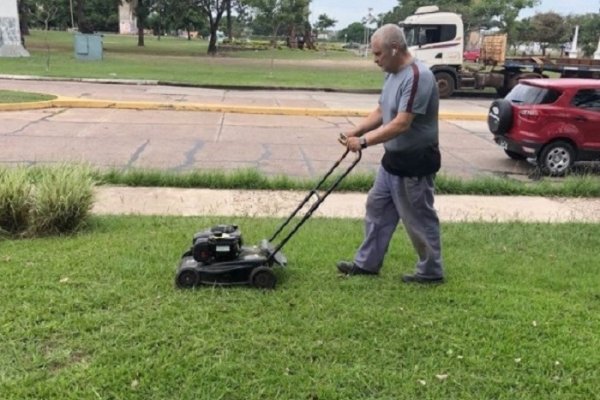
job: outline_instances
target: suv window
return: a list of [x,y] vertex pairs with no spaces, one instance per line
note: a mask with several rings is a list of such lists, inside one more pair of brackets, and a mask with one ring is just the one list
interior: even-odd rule
[[512,89],[512,90],[506,97],[506,99],[514,103],[529,105],[542,104],[551,104],[558,100],[558,99],[562,93],[559,90],[543,88],[535,86],[523,84],[519,84]]
[[600,89],[582,89],[577,92],[573,99],[572,104],[576,107],[596,111],[600,111]]

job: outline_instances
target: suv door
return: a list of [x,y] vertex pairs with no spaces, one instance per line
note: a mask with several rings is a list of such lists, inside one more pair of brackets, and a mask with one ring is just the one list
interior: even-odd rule
[[[581,154],[582,158],[591,158],[595,159],[600,158],[600,89],[587,88],[585,89],[579,89],[574,96],[571,103],[573,114],[572,121],[578,128],[582,135],[583,141],[581,150],[588,154]],[[590,154],[588,152],[597,153],[595,154]]]

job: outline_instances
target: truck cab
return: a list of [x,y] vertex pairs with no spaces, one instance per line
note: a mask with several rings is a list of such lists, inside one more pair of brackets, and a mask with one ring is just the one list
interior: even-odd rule
[[462,19],[458,14],[446,12],[440,12],[438,6],[425,6],[417,9],[415,14],[407,18],[399,24],[403,28],[409,49],[414,57],[425,63],[432,69],[436,66],[446,66],[451,65],[458,66],[462,65],[464,46],[464,36]]
[[399,24],[404,32],[409,50],[413,56],[428,65],[435,75],[439,87],[440,97],[445,98],[451,96],[455,89],[460,86],[458,71],[463,63],[464,39],[464,31],[462,18],[458,14],[447,12],[441,12],[437,6],[425,6],[417,9],[415,14],[408,17]]

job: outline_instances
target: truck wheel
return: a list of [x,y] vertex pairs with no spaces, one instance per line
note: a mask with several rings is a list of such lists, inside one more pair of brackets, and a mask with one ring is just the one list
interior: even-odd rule
[[450,97],[453,93],[455,89],[455,82],[451,74],[444,72],[436,72],[435,77],[437,82],[439,93],[440,98],[446,98]]
[[199,277],[198,272],[191,268],[184,268],[179,270],[177,274],[175,283],[178,288],[185,289],[192,288],[199,283]]
[[556,141],[545,146],[540,153],[538,157],[538,164],[544,173],[553,176],[563,176],[572,167],[575,160],[575,151],[572,145],[564,141]]
[[261,266],[254,269],[251,274],[250,279],[251,284],[257,288],[266,289],[274,289],[276,282],[276,278],[271,268],[263,266]]
[[488,128],[493,134],[500,135],[506,134],[510,129],[512,125],[513,119],[512,105],[509,100],[501,99],[493,101],[490,107],[487,120],[488,124]]

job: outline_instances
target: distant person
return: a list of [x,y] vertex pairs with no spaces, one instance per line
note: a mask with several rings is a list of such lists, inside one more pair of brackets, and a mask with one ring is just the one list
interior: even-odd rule
[[375,63],[387,73],[377,108],[353,129],[342,135],[341,140],[353,152],[383,143],[385,152],[373,186],[369,192],[366,205],[365,228],[365,237],[357,252],[353,261],[341,261],[336,265],[340,272],[349,275],[377,275],[381,268],[392,236],[401,220],[418,256],[414,274],[403,275],[402,280],[408,283],[440,283],[444,281],[444,272],[441,252],[440,225],[434,205],[434,178],[440,168],[441,160],[438,143],[438,121],[439,95],[435,78],[428,67],[410,55],[402,29],[393,24],[387,24],[378,29],[372,36],[371,45]]

